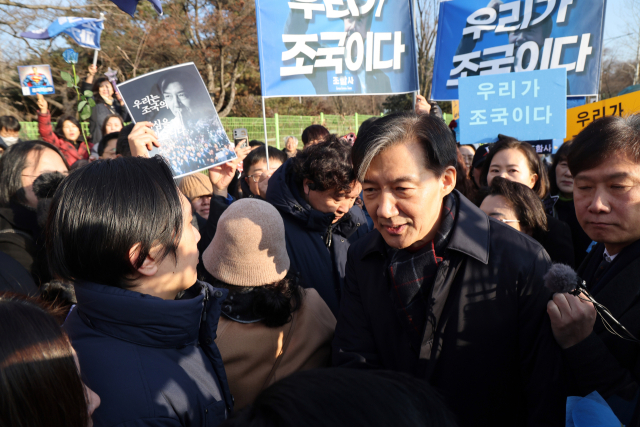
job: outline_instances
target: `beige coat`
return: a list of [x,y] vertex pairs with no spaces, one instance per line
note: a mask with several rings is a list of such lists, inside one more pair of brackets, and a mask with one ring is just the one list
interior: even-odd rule
[[330,365],[331,344],[337,320],[315,289],[306,289],[301,307],[293,313],[292,321],[280,327],[270,328],[260,322],[246,324],[233,321],[221,315],[215,341],[221,353],[231,392],[235,399],[234,409],[238,410],[252,403],[261,391],[275,382],[295,372],[321,367],[326,367]]

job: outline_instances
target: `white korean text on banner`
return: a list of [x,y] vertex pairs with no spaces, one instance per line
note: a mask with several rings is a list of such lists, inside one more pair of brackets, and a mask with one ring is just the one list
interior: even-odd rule
[[600,73],[605,0],[519,0],[508,2],[493,0],[452,0],[441,2],[436,47],[433,84],[433,98],[437,100],[458,100],[458,88],[460,79],[468,76],[487,75],[560,68],[567,69],[567,95],[576,96],[594,95],[598,93]]
[[418,90],[417,63],[411,5],[412,0],[292,0],[288,1],[256,0],[262,93],[263,97],[376,94],[404,93]]
[[461,143],[466,144],[474,144],[496,142],[499,133],[524,141],[530,141],[564,138],[566,131],[566,69],[553,69],[519,73],[468,77],[460,80],[460,113]]
[[151,151],[150,155],[160,154],[169,162],[176,178],[232,160],[236,158],[233,144],[229,141],[203,81],[194,63],[188,63],[159,70],[127,81],[117,85],[134,122],[145,121],[153,122],[153,129],[157,133],[160,146]]

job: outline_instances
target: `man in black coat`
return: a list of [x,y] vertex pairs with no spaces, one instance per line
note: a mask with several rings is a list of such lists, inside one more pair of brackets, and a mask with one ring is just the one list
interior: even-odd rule
[[351,244],[368,232],[367,222],[363,212],[354,202],[362,186],[356,181],[350,154],[351,148],[348,144],[332,136],[322,142],[308,147],[289,160],[273,174],[269,180],[266,201],[272,204],[281,214],[285,226],[287,250],[291,261],[291,269],[300,273],[302,286],[316,289],[333,313],[337,315],[344,280],[348,249]]
[[488,217],[454,189],[456,181],[456,146],[451,133],[442,120],[403,112],[382,118],[356,140],[352,154],[357,177],[363,183],[364,201],[377,229],[350,247],[344,288],[333,347],[333,362],[336,366],[379,368],[405,372],[428,381],[439,390],[462,426],[513,426],[564,425],[565,399],[560,348],[555,343],[544,311],[550,296],[541,279],[551,265],[548,255],[537,242],[505,225]]
[[[574,178],[574,200],[577,219],[588,236],[599,244],[593,248],[578,270],[579,276],[586,281],[586,285],[595,300],[609,309],[613,316],[636,338],[640,335],[640,216],[640,115],[625,118],[610,116],[593,122],[576,137],[568,157],[569,168]],[[572,295],[564,293],[555,295],[547,307],[554,334],[577,386],[576,394],[585,395],[597,390],[610,403],[621,422],[627,425],[638,425],[638,413],[634,424],[631,419],[640,392],[640,344],[612,321],[607,321],[620,337],[608,332],[601,318],[597,316],[593,305]]]

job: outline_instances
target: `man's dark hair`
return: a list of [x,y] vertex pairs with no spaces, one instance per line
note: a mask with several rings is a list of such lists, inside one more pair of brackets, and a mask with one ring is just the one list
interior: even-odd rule
[[[128,289],[130,279],[138,275],[137,270],[142,264],[153,246],[160,245],[162,249],[158,256],[159,262],[168,255],[176,256],[176,251],[183,229],[183,216],[181,200],[169,166],[160,156],[151,158],[129,157],[97,161],[73,172],[62,183],[53,197],[46,228],[46,245],[50,270],[56,278],[72,281],[86,281]],[[133,263],[129,257],[130,249],[139,243],[137,258]]]
[[85,427],[90,424],[84,387],[76,366],[70,341],[50,312],[37,304],[35,300],[14,294],[0,293],[0,358],[0,417],[0,426],[20,426]]
[[434,172],[437,176],[441,176],[446,168],[457,164],[457,156],[456,143],[450,130],[443,120],[427,115],[418,115],[413,112],[397,112],[378,119],[367,129],[359,135],[352,149],[353,163],[358,179],[361,183],[373,159],[386,149],[394,145],[415,140],[419,142],[424,151],[426,168]]
[[449,411],[443,401],[426,381],[398,372],[335,368],[326,368],[298,372],[277,382],[261,392],[252,405],[237,413],[223,424],[227,427],[295,427],[299,426],[314,427],[329,426],[336,427],[366,426],[373,427],[402,426],[407,427],[456,427],[454,417]]
[[250,140],[248,143],[249,146],[253,148],[254,147],[258,147],[265,146],[265,143],[257,140]]
[[562,162],[568,160],[568,156],[571,149],[573,145],[573,141],[567,141],[561,146],[553,157],[553,161],[549,171],[550,190],[549,195],[558,195],[560,191],[557,185],[556,167]]
[[358,137],[366,132],[369,128],[379,117],[374,116],[369,118],[361,123],[358,130],[357,134],[357,138]]
[[19,121],[15,117],[6,115],[4,116],[0,116],[0,130],[4,129],[7,131],[19,132],[21,130],[21,126]]
[[541,200],[547,197],[549,190],[549,180],[546,168],[542,163],[532,145],[526,142],[520,141],[514,138],[501,135],[499,140],[493,145],[484,162],[480,179],[480,186],[488,186],[487,178],[493,157],[501,151],[508,149],[517,149],[524,155],[527,160],[528,166],[532,174],[536,174],[538,178],[533,188],[533,190]]
[[[101,156],[103,155],[107,145],[109,141],[114,139],[118,140],[119,138],[120,132],[113,132],[108,134],[104,135],[100,141],[98,148],[98,155]],[[117,152],[117,147],[116,150]]]
[[[82,133],[82,129],[80,124],[74,115],[67,114],[60,117],[57,122],[54,132],[56,136],[77,146],[84,143],[84,138]],[[67,139],[64,134],[63,130],[64,122],[69,121],[77,127],[79,131],[78,139],[74,142]]]
[[291,159],[296,183],[298,188],[302,188],[304,179],[310,180],[309,189],[313,191],[322,191],[334,189],[338,192],[349,193],[356,178],[351,159],[351,148],[349,144],[340,139],[335,135],[331,135],[322,142],[307,147]]
[[104,135],[107,133],[106,130],[106,125],[109,120],[109,119],[114,118],[114,117],[119,119],[123,127],[124,127],[124,122],[122,118],[119,114],[111,114],[106,117],[105,118],[101,126],[101,131],[103,136]]
[[67,161],[58,148],[46,142],[37,140],[20,142],[13,145],[6,151],[0,159],[0,206],[7,206],[11,201],[22,204],[28,204],[22,182],[22,173],[25,168],[28,155],[33,151],[37,151],[37,156],[36,161],[39,161],[42,151],[47,148],[53,150],[60,156],[64,163],[68,167]]
[[119,133],[118,140],[116,144],[116,154],[120,155],[124,157],[131,157],[132,155],[129,144],[128,137],[132,130],[135,125],[134,123],[130,123],[130,124],[122,128],[122,129]]
[[635,163],[640,163],[640,114],[635,114],[627,117],[607,116],[591,123],[575,137],[572,148],[568,156],[568,163],[571,173],[574,177],[581,172],[594,168],[616,155],[622,154]]
[[528,228],[532,231],[532,237],[539,242],[540,242],[544,233],[548,230],[547,223],[547,219],[542,202],[534,191],[523,184],[500,177],[495,177],[489,187],[484,190],[479,198],[479,205],[488,196],[503,196],[512,207],[521,226]]
[[[248,156],[244,159],[243,164],[243,168],[242,177],[246,177],[249,169],[257,163],[261,161],[266,160],[266,150],[264,146],[260,147],[250,152]],[[288,160],[287,156],[283,151],[279,150],[275,147],[269,146],[268,151],[270,162],[272,158],[273,159],[279,161],[283,164]]]
[[311,142],[324,140],[330,133],[324,126],[318,125],[313,125],[306,127],[303,132],[301,138],[305,148]]

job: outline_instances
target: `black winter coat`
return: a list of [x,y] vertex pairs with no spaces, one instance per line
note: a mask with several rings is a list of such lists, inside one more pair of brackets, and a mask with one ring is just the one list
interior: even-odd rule
[[92,416],[95,427],[194,426],[218,426],[232,410],[232,400],[219,350],[214,342],[222,304],[228,294],[227,290],[217,289],[206,283],[198,282],[180,300],[167,300],[119,288],[91,283],[80,283],[75,285],[77,304],[67,318],[64,327],[77,353],[83,378],[88,386],[101,397],[101,405]]
[[338,311],[340,296],[344,281],[348,247],[368,232],[367,221],[361,209],[355,205],[337,224],[331,224],[336,216],[331,213],[323,213],[312,208],[299,192],[294,179],[291,158],[273,174],[269,181],[266,201],[272,204],[280,213],[284,222],[287,251],[291,261],[291,268],[301,274],[302,286],[316,289],[335,315]]
[[546,309],[550,294],[543,284],[543,276],[551,265],[548,255],[539,244],[527,236],[500,222],[489,218],[468,200],[459,194],[460,202],[456,223],[434,283],[435,290],[448,282],[451,286],[440,320],[435,328],[433,350],[429,361],[419,359],[420,348],[413,348],[390,297],[392,290],[387,276],[388,266],[387,245],[378,231],[374,231],[350,247],[345,284],[333,345],[333,364],[337,366],[388,369],[407,373],[427,380],[440,391],[449,407],[457,417],[460,426],[564,426],[565,398],[561,350],[553,338]]
[[[587,395],[596,389],[606,400],[616,394],[620,399],[631,401],[640,394],[640,344],[613,335],[607,331],[599,315],[591,335],[581,342],[562,351],[578,388],[575,392],[580,395]],[[603,259],[604,245],[600,244],[594,247],[578,270],[579,276],[585,280],[595,300],[606,307],[621,324],[637,338],[640,337],[640,287],[638,283],[640,276],[640,240],[623,249],[614,260],[593,291],[592,277]],[[640,425],[640,423],[630,424],[628,419],[620,419],[626,425]]]
[[44,245],[44,236],[38,224],[36,209],[12,201],[9,205],[0,208],[0,250],[14,258],[29,272],[37,285],[47,282],[50,278]]

